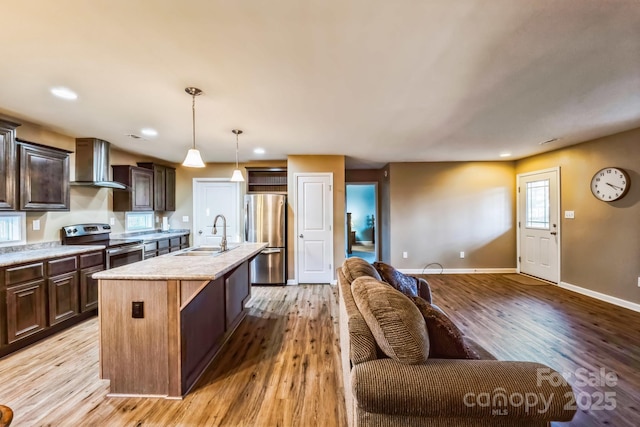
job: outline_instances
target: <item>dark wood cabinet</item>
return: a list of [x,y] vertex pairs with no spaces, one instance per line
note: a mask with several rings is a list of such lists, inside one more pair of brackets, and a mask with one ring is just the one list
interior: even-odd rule
[[47,280],[48,288],[48,298],[49,326],[55,325],[63,321],[71,318],[79,313],[78,306],[78,277],[77,272],[74,272],[50,278]]
[[16,129],[19,124],[3,120],[0,120],[0,210],[15,210],[17,205],[16,164],[16,142],[15,144]]
[[20,200],[20,210],[39,211],[68,211],[70,204],[69,159],[69,151],[45,146],[17,139],[19,162]]
[[267,168],[247,167],[247,179],[246,183],[247,187],[247,193],[287,193],[287,169],[281,167]]
[[98,280],[91,278],[93,274],[105,269],[105,258],[103,250],[90,253],[79,255],[80,263],[79,281],[80,297],[80,312],[83,313],[98,308]]
[[41,331],[46,327],[46,309],[45,298],[46,292],[44,279],[8,287],[6,291],[7,323],[7,337],[8,343],[12,343]]
[[98,282],[91,277],[95,273],[104,269],[105,257],[103,249],[80,254],[53,258],[38,262],[19,264],[0,268],[0,357],[39,340],[95,314],[98,303]]
[[245,304],[249,300],[250,296],[249,262],[244,262],[231,272],[225,275],[226,329],[233,329],[244,317]]
[[153,170],[145,168],[127,165],[112,165],[113,173],[113,180],[124,184],[130,187],[131,191],[113,191],[113,211],[153,211],[154,179],[154,175]]
[[175,176],[175,169],[170,167],[148,162],[139,162],[138,166],[152,170],[154,175],[153,208],[154,211],[175,211]]
[[4,270],[3,278],[6,289],[5,293],[6,309],[7,343],[12,343],[32,335],[46,328],[46,286],[43,262],[37,262],[23,265],[8,267]]

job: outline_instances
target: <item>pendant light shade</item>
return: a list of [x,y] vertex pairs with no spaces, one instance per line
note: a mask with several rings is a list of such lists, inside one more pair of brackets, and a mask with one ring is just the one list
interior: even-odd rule
[[200,95],[203,93],[200,89],[193,87],[188,87],[184,90],[192,96],[192,120],[193,142],[193,147],[189,149],[185,159],[182,164],[183,166],[201,168],[206,167],[201,157],[200,152],[196,149],[195,140],[195,97]]
[[239,168],[238,161],[238,135],[243,133],[243,131],[238,129],[235,129],[231,131],[236,135],[236,166],[235,170],[234,170],[231,178],[230,181],[235,182],[244,182],[244,178]]

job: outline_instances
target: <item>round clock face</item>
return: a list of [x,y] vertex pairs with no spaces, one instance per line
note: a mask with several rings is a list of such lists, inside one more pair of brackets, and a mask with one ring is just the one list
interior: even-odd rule
[[595,197],[603,201],[614,201],[623,197],[629,189],[630,182],[628,174],[623,169],[612,167],[607,167],[597,172],[593,177],[591,181],[591,191]]

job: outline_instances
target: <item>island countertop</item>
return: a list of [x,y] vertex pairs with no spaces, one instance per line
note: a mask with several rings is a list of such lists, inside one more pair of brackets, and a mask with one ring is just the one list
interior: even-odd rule
[[225,252],[210,256],[178,256],[190,249],[187,249],[119,267],[95,273],[92,277],[96,279],[107,280],[213,280],[220,277],[248,259],[256,255],[266,247],[268,243],[243,243],[238,246]]

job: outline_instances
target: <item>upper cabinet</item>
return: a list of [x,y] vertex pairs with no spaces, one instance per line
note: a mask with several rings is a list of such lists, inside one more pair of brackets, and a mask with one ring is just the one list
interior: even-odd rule
[[148,162],[139,162],[138,166],[152,170],[154,177],[153,204],[153,210],[158,211],[176,211],[175,198],[176,178],[175,169],[170,167]]
[[19,124],[3,120],[0,120],[0,210],[16,210],[16,149],[15,142],[16,130]]
[[261,168],[247,167],[247,193],[287,193],[287,168]]
[[70,151],[45,146],[17,139],[17,146],[19,161],[20,201],[20,210],[33,211],[68,211],[70,207],[69,157]]
[[153,170],[145,168],[127,165],[113,165],[113,180],[124,184],[130,187],[130,191],[113,191],[113,211],[154,211],[154,174]]

